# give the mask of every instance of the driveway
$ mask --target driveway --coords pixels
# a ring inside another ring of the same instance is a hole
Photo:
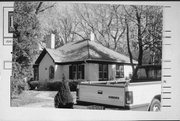
[[[20,106],[23,107],[52,107],[50,108],[54,107],[54,97],[57,92],[55,91],[50,92],[52,91],[37,91],[38,94],[33,97],[36,98],[41,99],[44,101],[33,103],[31,103],[26,105]]]
[[[34,96],[34,98],[43,99],[43,101],[29,104],[21,106],[22,107],[43,107],[54,108],[54,96],[56,95],[57,91],[37,91],[38,94]],[[76,103],[76,93],[75,92],[71,92],[72,95],[74,100],[74,103]],[[80,108],[80,107],[84,109],[84,107],[80,106],[73,106],[76,108]]]
[[[57,91],[25,91],[18,100],[23,100],[23,102],[29,102],[26,104],[21,104],[17,107],[28,107],[37,108],[41,107],[50,108],[54,108],[54,97],[57,93]],[[76,92],[71,92],[71,93],[73,97],[75,106],[74,104],[73,108],[76,109],[99,109],[101,110],[102,108],[98,106],[92,105],[77,105],[76,102]],[[107,107],[105,110],[109,110]]]

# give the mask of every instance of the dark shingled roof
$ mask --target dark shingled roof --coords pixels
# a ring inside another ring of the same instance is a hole
[[[82,40],[80,41],[71,42],[63,46],[56,49],[47,49],[46,47],[46,52],[50,53],[49,54],[56,63],[62,63],[71,62],[88,60],[93,61],[100,61],[111,62],[126,63],[130,63],[130,58],[124,55],[107,48],[102,45],[99,44],[93,41],[87,40]],[[137,64],[137,61],[133,60],[134,64]],[[39,57],[41,56],[42,58],[41,54]],[[39,61],[41,60],[40,58]]]

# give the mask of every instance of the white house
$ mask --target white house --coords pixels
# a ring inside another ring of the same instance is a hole
[[[129,57],[126,56],[116,52],[101,45],[92,40],[84,40],[71,42],[63,46],[53,50],[54,46],[51,46],[51,49],[45,48],[39,56],[35,62],[34,66],[34,76],[35,80],[45,81],[46,80],[62,80],[62,75],[64,74],[66,79],[73,80],[78,80],[78,79],[87,81],[116,80],[118,79],[123,80],[128,77],[132,72],[132,66],[130,65],[130,61]],[[133,61],[134,64],[137,64],[137,61]]]

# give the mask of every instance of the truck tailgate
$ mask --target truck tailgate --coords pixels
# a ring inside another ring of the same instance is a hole
[[[94,103],[110,105],[115,106],[125,106],[125,87],[121,85],[112,85],[96,84],[79,84],[79,86],[78,99],[76,100],[80,101]]]

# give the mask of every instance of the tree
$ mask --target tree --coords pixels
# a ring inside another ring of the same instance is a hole
[[[74,8],[78,17],[78,21],[80,25],[80,29],[82,34],[85,38],[89,38],[90,33],[93,32],[95,36],[95,40],[99,43],[107,47],[116,51],[117,50],[120,43],[120,39],[123,38],[124,32],[125,32],[125,28],[122,21],[120,14],[119,16],[119,11],[120,5],[99,4],[76,4],[75,3]]]
[[[130,62],[132,67],[133,73],[134,71],[133,58],[131,50],[130,43],[129,30],[129,25],[127,19],[125,17],[126,30],[126,34],[127,44],[128,52],[130,60]]]
[[[14,30],[13,39],[14,37],[13,43],[13,74],[15,77],[16,78],[22,78],[26,76],[29,77],[32,75],[32,63],[33,65],[36,58],[39,53],[39,50],[38,45],[41,39],[40,26],[39,20],[38,19],[38,15],[48,9],[54,6],[55,5],[50,5],[49,7],[42,2],[15,2],[14,5]],[[18,69],[20,71],[14,71],[14,70]],[[19,66],[21,67],[16,67]]]
[[[62,4],[58,4],[52,9],[47,10],[47,13],[41,14],[41,17],[40,15],[39,19],[42,24],[41,25],[41,29],[43,32],[44,39],[47,41],[49,41],[49,38],[46,37],[53,33],[54,33],[56,38],[56,48],[65,44],[69,42],[71,42],[78,39],[79,37],[82,38],[82,37],[77,30],[78,23],[76,17],[70,7],[67,7],[72,5],[70,4],[65,4],[65,2],[62,6]]]
[[[136,40],[135,45],[137,45],[138,51],[138,64],[141,65],[142,65],[144,59],[145,60],[143,56],[144,56],[144,52],[149,51],[149,53],[154,53],[153,58],[155,58],[161,55],[161,49],[160,51],[161,46],[162,32],[162,9],[161,7],[151,6],[137,6],[131,5],[133,6],[124,6],[124,10],[126,14],[126,16],[133,24],[129,26],[135,25],[133,26],[136,26],[132,29],[136,30],[131,33],[135,35],[134,38]],[[155,59],[149,61],[149,62],[154,63]],[[154,51],[158,49],[157,53],[155,55]],[[160,58],[158,58],[158,61],[160,61]],[[148,63],[148,62],[144,62],[146,63]]]

